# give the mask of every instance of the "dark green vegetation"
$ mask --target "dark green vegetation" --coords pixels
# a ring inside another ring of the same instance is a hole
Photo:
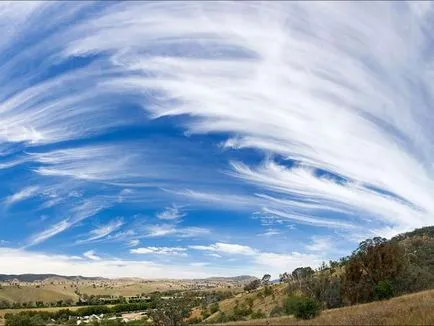
[[[321,308],[317,300],[312,299],[311,297],[297,296],[289,296],[285,303],[285,313],[288,315],[293,315],[297,318],[302,319],[311,319],[319,315]]]

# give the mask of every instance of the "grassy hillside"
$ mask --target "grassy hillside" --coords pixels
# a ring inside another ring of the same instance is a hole
[[[55,302],[61,300],[65,301],[69,299],[75,303],[78,299],[78,295],[73,292],[73,289],[68,288],[66,289],[62,286],[47,286],[42,288],[30,287],[3,286],[0,290],[0,301],[3,300],[10,302],[18,302],[20,303],[32,301]]]
[[[228,323],[223,325],[434,325],[434,290],[420,292],[393,298],[389,300],[364,304],[341,308],[326,310],[321,313],[321,315],[311,320],[297,320],[291,317],[281,317]]]
[[[219,311],[225,313],[226,315],[230,315],[234,312],[234,307],[238,306],[240,309],[249,308],[254,312],[262,311],[267,316],[269,316],[273,309],[277,306],[282,306],[288,293],[287,284],[276,284],[268,287],[267,290],[263,287],[249,293],[241,293],[232,298],[220,301],[218,305]],[[218,316],[219,312],[215,312],[208,317],[205,321],[212,322]],[[193,312],[192,317],[198,317],[201,313],[201,308]]]
[[[55,274],[0,274],[0,281],[7,281],[15,279],[22,282],[28,282],[48,280],[52,279],[63,280],[71,280],[75,281],[86,280],[104,280],[104,278],[98,277],[94,277],[72,276],[67,276]]]

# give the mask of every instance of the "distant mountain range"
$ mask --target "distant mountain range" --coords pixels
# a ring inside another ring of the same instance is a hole
[[[100,277],[95,277],[73,276],[68,276],[53,274],[21,274],[17,275],[13,274],[0,274],[0,281],[11,281],[15,279],[21,282],[25,282],[42,281],[48,279],[58,279],[77,280],[104,280],[104,278]]]
[[[230,282],[243,283],[247,283],[255,279],[257,279],[256,277],[248,275],[239,275],[241,276],[227,277],[214,277],[206,278],[206,280],[213,281],[223,281]]]
[[[99,277],[72,276],[68,276],[55,274],[0,274],[0,282],[11,281],[15,279],[21,282],[25,282],[42,281],[49,279],[60,279],[72,281],[78,281],[91,280],[89,281],[98,280],[107,280],[107,278]],[[246,275],[240,275],[242,276],[228,277],[211,277],[204,280],[213,281],[222,281],[238,283],[246,283],[256,278],[257,277]]]

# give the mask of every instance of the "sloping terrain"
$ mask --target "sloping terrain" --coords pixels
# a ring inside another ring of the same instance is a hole
[[[42,288],[30,287],[26,287],[6,286],[0,289],[0,301],[4,300],[12,303],[17,302],[21,303],[30,301],[35,302],[40,301],[49,303],[54,302],[61,300],[66,301],[71,300],[74,304],[78,299],[78,295],[74,293],[73,289],[69,288],[64,289],[64,287],[58,286],[47,286]]]
[[[375,302],[347,307],[327,310],[323,311],[319,316],[311,320],[297,320],[292,317],[281,317],[234,322],[231,322],[223,325],[324,325],[434,325],[434,289],[422,292],[396,297],[386,301]]]
[[[48,279],[65,280],[72,280],[76,281],[83,280],[105,280],[101,277],[94,277],[72,276],[68,276],[53,274],[0,274],[0,281],[11,281],[15,279],[21,282],[26,282],[43,281]]]

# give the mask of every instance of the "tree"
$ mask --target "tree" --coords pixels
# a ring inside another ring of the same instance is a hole
[[[261,284],[261,280],[257,279],[254,280],[244,286],[244,290],[247,291],[252,291],[258,288]]]
[[[314,270],[310,267],[298,267],[291,273],[292,277],[292,281],[293,280],[298,283],[300,291],[302,288],[302,283],[313,276],[314,274]]]
[[[382,281],[392,282],[405,268],[405,263],[404,250],[399,244],[388,242],[383,238],[378,238],[369,239],[360,243],[359,247],[355,250],[345,266],[345,272],[343,278],[343,289],[346,299],[352,304],[371,301],[375,299],[375,287]]]
[[[266,274],[262,277],[261,282],[264,285],[268,285],[271,278],[271,275],[270,274]]]
[[[289,281],[291,277],[288,272],[284,272],[283,274],[279,274],[279,282],[287,282]]]

